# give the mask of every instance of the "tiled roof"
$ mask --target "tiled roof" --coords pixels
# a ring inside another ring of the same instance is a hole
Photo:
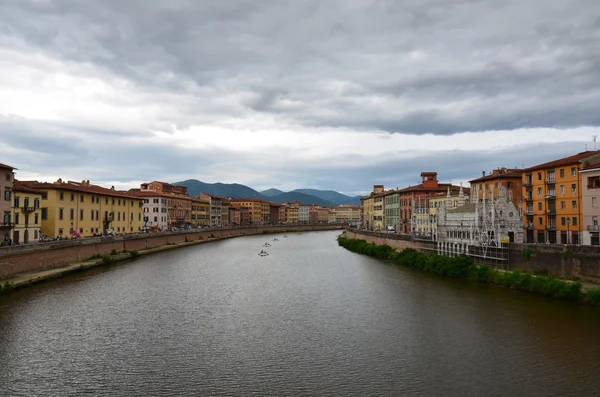
[[[59,190],[74,191],[88,193],[92,193],[102,195],[126,198],[135,199],[139,199],[139,197],[129,192],[110,189],[95,185],[88,185],[59,182],[54,183],[42,182],[33,184],[29,187],[36,189],[42,190],[61,189]]]
[[[13,170],[16,169],[16,168],[9,165],[4,164],[0,163],[0,168],[5,169]]]
[[[253,198],[234,198],[230,200],[232,201],[231,202],[265,202],[267,201],[259,199]]]
[[[491,174],[477,178],[468,182],[473,183],[482,182],[492,180],[504,179],[509,178],[521,179],[523,171],[522,169],[510,169],[503,173]]]
[[[600,154],[600,151],[586,151],[574,155],[545,163],[537,165],[527,168],[522,171],[526,172],[556,167],[567,165],[575,164],[586,158],[590,157],[594,155]]]
[[[30,183],[26,183],[25,181],[21,181],[15,180],[12,189],[12,191],[19,192],[25,192],[35,194],[41,194],[43,193],[38,190],[34,189],[30,187],[30,184],[35,183],[39,183],[36,181],[26,181]]]

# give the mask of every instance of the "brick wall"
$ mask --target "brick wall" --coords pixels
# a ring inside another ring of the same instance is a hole
[[[0,279],[8,278],[20,273],[50,269],[59,267],[76,262],[86,260],[93,256],[110,254],[113,249],[119,252],[124,251],[140,251],[168,245],[207,239],[212,233],[215,237],[260,234],[264,231],[275,232],[284,232],[289,230],[300,231],[309,231],[337,229],[342,228],[334,225],[317,225],[295,226],[284,225],[286,226],[266,227],[211,229],[197,230],[155,234],[140,234],[128,236],[121,236],[59,241],[41,244],[4,247],[0,249]]]

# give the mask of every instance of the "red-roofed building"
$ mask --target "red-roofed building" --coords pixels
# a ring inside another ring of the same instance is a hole
[[[412,219],[412,210],[413,208],[412,201],[414,198],[417,208],[429,208],[428,200],[430,196],[442,192],[447,192],[449,188],[452,195],[460,191],[461,186],[453,185],[446,183],[439,183],[437,176],[437,172],[421,172],[422,183],[415,186],[411,186],[398,190],[400,203],[400,221],[399,232],[407,234],[412,234],[413,230]]]
[[[471,196],[470,201],[475,203],[475,200],[482,200],[484,194],[486,194],[486,198],[490,198],[490,191],[494,199],[498,199],[500,191],[499,187],[504,186],[508,195],[507,199],[513,202],[516,208],[522,207],[522,179],[523,169],[499,168],[486,175],[484,170],[481,177],[470,181],[471,189]]]
[[[577,154],[530,167],[524,170],[522,175],[523,191],[523,208],[525,209],[524,226],[526,230],[526,241],[530,243],[539,243],[580,244],[583,229],[582,220],[582,183],[579,171],[583,169],[585,164],[600,163],[600,151],[586,151]]]

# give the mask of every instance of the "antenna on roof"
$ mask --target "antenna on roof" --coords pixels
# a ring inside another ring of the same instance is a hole
[[[594,151],[598,150],[596,148],[596,143],[598,135],[593,135],[592,138],[593,136],[594,147]]]

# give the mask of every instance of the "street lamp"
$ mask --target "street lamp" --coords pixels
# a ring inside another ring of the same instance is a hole
[[[568,231],[567,234],[567,244],[570,244],[570,221],[571,221],[570,217],[567,217],[567,221],[566,219]]]

